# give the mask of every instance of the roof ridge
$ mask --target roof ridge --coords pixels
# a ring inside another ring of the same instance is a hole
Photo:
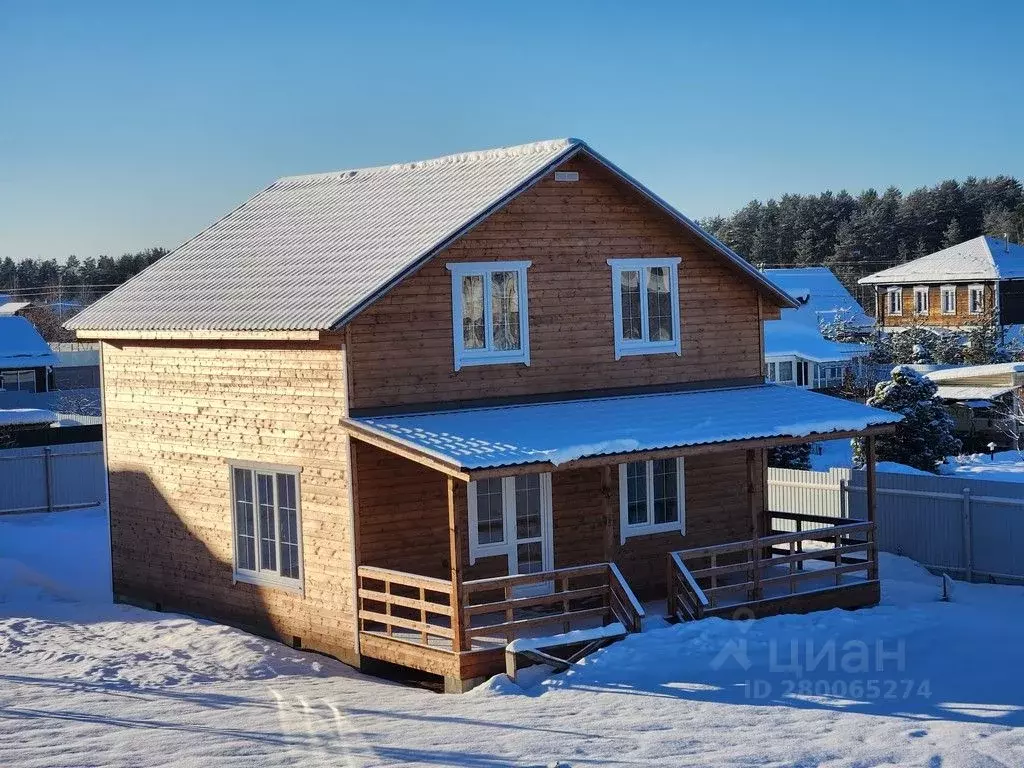
[[[503,147],[457,153],[426,159],[393,164],[306,174],[291,175],[278,178],[273,186],[321,180],[339,180],[350,177],[372,175],[428,168],[440,165],[486,161],[503,158],[524,157],[536,154],[543,154],[584,143],[578,138],[566,137]]]

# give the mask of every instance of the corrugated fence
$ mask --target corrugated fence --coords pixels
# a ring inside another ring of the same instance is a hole
[[[909,557],[932,569],[970,580],[1024,581],[1024,484],[967,478],[901,474],[878,472],[877,536],[880,549]],[[864,470],[837,469],[822,472],[768,468],[768,507],[775,511],[864,519],[867,514]]]
[[[0,514],[51,511],[100,504],[105,500],[105,480],[102,443],[96,442],[53,446],[42,448],[19,448],[0,451]]]

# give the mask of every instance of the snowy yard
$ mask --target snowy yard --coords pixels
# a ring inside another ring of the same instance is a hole
[[[1024,482],[1024,453],[1016,451],[1005,451],[995,453],[994,457],[984,454],[975,454],[957,457],[950,457],[940,469],[940,474],[977,478],[975,479],[1009,482]]]
[[[501,677],[465,696],[444,696],[368,678],[330,659],[301,652],[215,624],[109,604],[105,521],[101,510],[0,518],[0,763],[15,766],[152,765],[202,766],[371,765],[543,766],[560,761],[568,765],[891,766],[1018,766],[1024,763],[1024,588],[956,583],[952,602],[939,602],[940,581],[904,558],[882,557],[883,606],[853,613],[837,611],[740,623],[714,619],[637,634],[585,660],[578,668],[522,689]]]

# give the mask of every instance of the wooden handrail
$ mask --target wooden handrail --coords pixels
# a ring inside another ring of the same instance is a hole
[[[372,566],[363,565],[358,567],[357,572],[360,577],[371,578],[377,580],[418,587],[422,586],[432,591],[451,593],[452,587],[451,581],[417,574]]]
[[[629,632],[638,632],[642,630],[642,623],[646,615],[645,610],[629,586],[616,564],[609,562],[608,567],[610,595],[616,599],[612,604],[612,610]],[[626,597],[625,601],[621,600],[621,596]],[[618,607],[618,612],[614,609]]]
[[[520,574],[472,580],[463,583],[463,590],[464,594],[508,587],[523,586],[551,581],[564,578],[573,578],[592,575],[599,575],[605,572],[607,568],[608,563],[598,563],[551,570],[529,574]]]
[[[758,540],[758,548],[764,548],[793,541],[800,541],[824,537],[829,540],[838,535],[846,536],[855,533],[873,530],[874,524],[867,522],[854,522],[814,530],[779,534],[760,538]],[[752,539],[739,542],[735,542],[677,551],[683,561],[695,558],[737,552],[750,552],[754,547]]]
[[[452,626],[455,620],[453,583],[446,580],[371,566],[358,566],[357,571],[357,613],[360,631],[386,635],[390,638],[418,645],[430,646],[433,637],[445,645],[452,645],[456,636]],[[369,585],[383,584],[382,590]],[[440,599],[428,599],[428,595],[436,595]],[[408,594],[395,594],[396,588]]]

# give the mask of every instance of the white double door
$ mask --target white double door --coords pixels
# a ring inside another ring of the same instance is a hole
[[[554,568],[551,478],[549,472],[481,481],[475,485],[480,495],[475,501],[474,517],[487,518],[491,521],[486,527],[488,543],[483,542],[484,536],[480,535],[479,555],[506,554],[509,575],[526,575],[550,570]],[[550,592],[552,587],[549,582],[519,586],[515,590],[516,596],[525,596]],[[500,536],[496,526],[500,504]]]

